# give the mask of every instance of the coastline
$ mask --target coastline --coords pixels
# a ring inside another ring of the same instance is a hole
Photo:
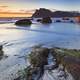
[[[79,80],[80,79],[80,77],[79,77],[79,71],[78,70],[80,70],[80,63],[77,63],[79,61],[80,62],[80,59],[77,59],[78,56],[71,56],[71,55],[66,54],[65,53],[63,54],[63,51],[69,51],[70,49],[63,49],[63,48],[50,48],[50,49],[49,48],[44,48],[44,47],[37,47],[37,48],[33,48],[31,53],[30,56],[32,56],[32,57],[29,57],[30,61],[32,60],[31,66],[28,67],[28,68],[25,69],[26,76],[25,76],[28,80],[31,80],[33,78],[34,80],[38,79],[38,80],[40,80],[41,77],[42,76],[43,80],[46,80],[44,79],[44,75],[46,75],[46,73],[45,73],[46,71],[44,70],[44,72],[42,72],[40,71],[42,69],[39,67],[40,66],[40,64],[36,64],[39,63],[39,60],[38,57],[41,57],[41,59],[40,60],[42,60],[41,66],[43,64],[44,67],[47,64],[46,61],[44,62],[44,60],[46,60],[46,57],[43,57],[44,56],[43,53],[47,53],[47,51],[46,50],[50,50],[51,53],[51,52],[53,57],[55,57],[56,60],[56,62],[57,63],[56,66],[55,65],[51,65],[51,68],[53,66],[53,68],[52,69],[50,69],[50,71],[55,71],[56,68],[58,70],[58,68],[60,68],[60,70],[64,71],[64,75],[62,75],[62,77],[65,76],[66,73],[68,77],[67,78],[64,78],[64,80]],[[71,51],[78,51],[79,50],[71,49]],[[34,63],[35,63],[35,66],[31,67],[32,65],[34,65]],[[48,67],[46,69],[49,71],[49,68]],[[36,74],[36,71],[38,71],[39,73]],[[37,49],[37,51],[39,51],[39,52],[36,52],[36,49]],[[37,55],[36,54],[39,53],[39,56]],[[35,77],[32,77],[33,75],[35,75]],[[60,68],[60,65],[63,66]],[[56,75],[58,75],[58,73],[56,73]],[[35,57],[34,57],[34,54],[35,54]],[[41,55],[43,55],[42,58]],[[74,68],[75,68],[75,71],[74,71]],[[37,63],[36,61],[38,61]],[[74,67],[74,65],[76,66]],[[38,71],[38,69],[40,70]],[[55,76],[55,74],[53,76]],[[59,76],[61,76],[61,74]],[[67,57],[67,58],[64,58]],[[38,75],[41,75],[41,76]],[[58,52],[58,51],[60,51]],[[48,56],[46,55],[46,56]],[[80,55],[79,56],[80,57]],[[73,61],[74,60],[74,62]],[[36,65],[38,65],[36,66]],[[50,67],[50,65],[49,66]],[[37,66],[39,66],[37,67]],[[26,70],[28,70],[26,71]],[[49,75],[49,74],[47,73]],[[76,74],[76,73],[78,73]],[[58,77],[56,76],[56,77]],[[71,78],[69,79],[69,78]],[[46,52],[45,52],[46,51]],[[80,51],[79,51],[80,52]],[[34,53],[35,52],[35,53]],[[37,60],[36,59],[37,59]],[[64,59],[64,60],[63,60]],[[77,60],[76,60],[77,59]],[[34,61],[35,61],[35,62]],[[46,63],[46,64],[45,63]],[[55,67],[54,66],[55,66]],[[78,72],[77,71],[78,71]],[[26,73],[27,72],[27,73]],[[36,74],[36,75],[35,74]],[[48,77],[47,77],[48,78]],[[56,79],[57,79],[57,78]],[[15,80],[16,80],[16,79]],[[52,80],[52,79],[51,80]]]
[[[6,76],[3,71],[2,74],[3,75],[5,75],[4,77],[4,78],[0,80],[4,80],[3,79],[10,80],[12,79],[17,80],[17,79],[21,80],[21,78],[25,78],[23,79],[26,80],[24,79],[32,76],[30,75],[34,75],[34,71],[35,71],[35,73],[38,68],[40,72],[39,71],[38,75],[35,75],[35,77],[39,77],[39,80],[43,78],[44,79],[42,80],[46,80],[44,78],[46,75],[51,75],[47,72],[50,71],[48,72],[52,72],[56,73],[52,75],[55,76],[61,76],[65,79],[63,80],[69,80],[70,77],[70,80],[79,80],[80,78],[79,74],[80,72],[79,73],[80,69],[80,50],[74,49],[70,49],[55,47],[53,48],[41,47],[41,45],[36,46],[32,47],[30,52],[29,55],[25,56],[27,55],[23,56],[26,57],[27,60],[26,61],[28,60],[29,65],[26,66],[26,62],[24,67],[21,71],[21,67],[17,64],[10,69],[11,68],[7,69],[9,71],[5,71],[10,73],[8,74],[6,74]],[[51,57],[54,57],[54,59],[51,64],[50,63],[49,61],[49,64],[48,64],[47,60],[50,53],[51,53]],[[41,68],[38,67],[42,66],[40,65],[45,66],[44,71],[45,72],[41,72]],[[62,73],[58,74],[57,71],[59,70],[64,72],[63,76]],[[64,77],[64,76],[68,76],[67,79],[65,78]],[[35,66],[32,67],[32,65],[34,65],[34,63],[35,63]],[[30,61],[32,60],[33,61],[32,64]],[[34,61],[39,61],[36,63]],[[38,55],[35,54],[39,53],[38,54]],[[50,65],[52,64],[53,62],[53,65]],[[39,57],[40,59],[37,58]],[[40,77],[38,76],[41,75]],[[32,79],[27,79],[30,80]],[[56,65],[55,63],[56,61]],[[20,70],[20,74],[19,72]],[[25,75],[26,73],[26,77]],[[28,70],[30,71],[27,71]]]
[[[18,69],[21,70],[19,69],[19,66],[17,66],[15,67],[14,65],[13,68],[9,67],[7,70],[3,70],[6,71],[6,72],[9,71],[10,68],[10,72],[9,73],[11,73],[9,74],[8,77],[10,77],[10,74],[12,74],[14,70],[14,75],[15,75],[15,71],[18,71]],[[47,43],[45,44],[44,47],[45,45],[49,45]],[[25,47],[25,50],[27,47]],[[63,48],[60,48],[60,49],[63,49]],[[5,73],[4,76],[6,73],[4,72]],[[51,42],[52,45],[52,42]],[[12,69],[15,68],[15,69]],[[54,47],[54,48],[56,48]],[[24,46],[24,45],[23,45]],[[11,46],[10,46],[11,47]],[[22,53],[21,53],[22,54]],[[7,63],[6,63],[7,64]],[[2,66],[1,66],[2,67]],[[18,68],[18,69],[17,68]],[[17,70],[16,69],[17,69]],[[3,74],[2,74],[3,75]],[[7,75],[6,75],[7,76]],[[13,76],[13,75],[12,75]],[[11,78],[12,78],[12,77]]]

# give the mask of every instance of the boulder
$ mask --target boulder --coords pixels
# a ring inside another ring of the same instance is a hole
[[[49,51],[49,49],[47,48],[35,48],[37,49],[33,49],[30,55],[29,54],[30,62],[34,67],[38,67],[36,66],[40,67],[43,66],[47,64],[47,59]]]
[[[42,19],[41,23],[45,23],[44,24],[48,23],[52,23],[52,21],[50,17],[46,17]]]
[[[32,24],[31,20],[27,19],[24,19],[16,21],[15,25],[22,26],[28,26]]]

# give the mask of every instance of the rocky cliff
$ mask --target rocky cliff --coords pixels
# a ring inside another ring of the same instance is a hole
[[[71,17],[80,16],[80,13],[76,12],[63,11],[58,11],[52,12],[51,10],[43,8],[39,8],[41,9],[36,10],[34,14],[33,13],[32,17],[36,18],[49,17]]]

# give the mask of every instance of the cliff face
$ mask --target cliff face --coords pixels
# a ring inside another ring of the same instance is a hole
[[[50,10],[42,8],[40,8],[40,9],[35,11],[35,13],[31,16],[36,18],[41,17],[51,17],[52,16],[52,12]]]
[[[53,12],[49,10],[44,8],[40,8],[40,9],[35,11],[35,13],[31,16],[35,18],[48,17],[71,17],[80,16],[80,13],[76,12],[72,12],[64,11],[57,11]]]

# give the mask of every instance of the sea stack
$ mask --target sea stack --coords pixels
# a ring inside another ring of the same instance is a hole
[[[52,23],[52,21],[50,17],[46,17],[42,19],[41,23],[45,24],[48,23]]]
[[[24,19],[16,21],[15,25],[22,26],[28,26],[32,24],[31,20],[27,19]]]

